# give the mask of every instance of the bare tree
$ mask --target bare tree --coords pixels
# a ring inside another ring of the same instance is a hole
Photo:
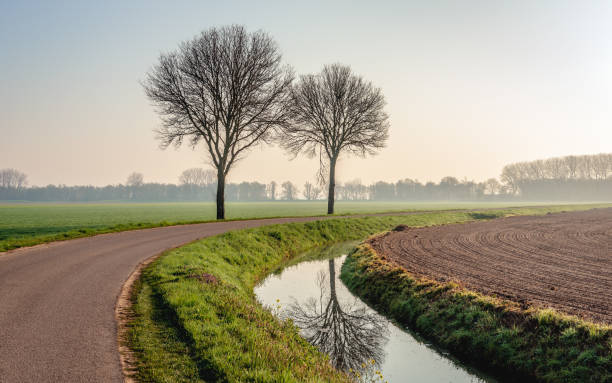
[[[300,81],[292,87],[292,110],[293,123],[285,127],[280,139],[282,146],[289,152],[295,155],[304,152],[311,157],[318,154],[321,160],[321,168],[328,164],[328,214],[334,213],[335,180],[335,167],[340,154],[346,152],[364,156],[384,147],[388,136],[388,115],[384,112],[385,100],[381,90],[353,73],[348,66],[335,64],[326,67],[318,74],[301,76]]]
[[[133,172],[128,177],[126,183],[129,193],[129,199],[135,199],[136,197],[136,189],[137,189],[143,185],[143,173]]]
[[[270,141],[272,129],[286,125],[289,119],[288,92],[294,76],[289,68],[281,66],[281,55],[274,41],[267,33],[260,31],[249,34],[243,26],[228,26],[219,28],[212,28],[203,32],[192,40],[182,43],[176,52],[161,55],[159,62],[148,75],[143,84],[147,95],[157,108],[163,123],[157,134],[164,149],[172,144],[179,146],[187,139],[193,148],[203,142],[212,163],[217,172],[217,219],[225,219],[224,201],[226,176],[233,166],[250,148],[260,143]]]
[[[565,161],[567,168],[568,174],[568,178],[571,179],[575,179],[577,175],[578,164],[578,160],[579,160],[577,156],[570,155],[570,156],[565,157]]]
[[[276,191],[277,183],[274,181],[273,181],[268,184],[267,186],[267,190],[268,198],[273,201],[276,200]]]
[[[612,173],[612,163],[611,161],[612,157],[604,154],[600,154],[592,156],[592,165],[594,177],[597,180],[605,180],[608,176],[609,173]]]
[[[182,172],[179,178],[179,182],[184,185],[191,185],[202,186],[209,185],[216,182],[216,172],[210,169],[196,168],[187,169]]]
[[[318,199],[321,193],[321,189],[319,188],[314,184],[308,181],[304,184],[303,196],[308,200],[314,200]]]
[[[580,178],[583,179],[593,179],[593,166],[592,168],[593,161],[592,157],[587,155],[584,155],[579,157],[580,159],[578,169],[578,173]]]
[[[310,200],[312,199],[311,194],[314,187],[315,186],[311,183],[307,181],[306,183],[305,181],[303,192],[304,197],[306,200]]]
[[[490,178],[486,180],[484,184],[484,188],[487,193],[491,195],[495,195],[499,193],[501,189],[501,185],[497,179],[493,178]]]
[[[291,182],[290,181],[286,181],[281,185],[282,191],[282,199],[287,200],[293,200],[297,199],[298,194],[298,190],[296,186]]]
[[[132,187],[137,187],[142,186],[143,182],[143,173],[133,172],[128,177],[126,183],[127,186]]]
[[[519,169],[518,164],[510,164],[512,165],[507,165],[502,169],[501,180],[505,184],[506,188],[508,194],[515,195],[519,193],[520,189],[519,185],[521,178]]]
[[[552,158],[544,160],[543,164],[544,168],[544,172],[546,176],[546,178],[551,179],[559,180],[567,178],[569,173],[568,167],[565,158],[555,157],[557,158]]]
[[[0,188],[15,189],[19,190],[27,186],[27,175],[15,169],[8,168],[0,170]]]

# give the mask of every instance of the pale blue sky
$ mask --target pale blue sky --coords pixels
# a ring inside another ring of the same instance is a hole
[[[326,63],[344,62],[385,91],[391,123],[389,146],[372,159],[343,158],[338,169],[340,181],[360,178],[365,182],[406,178],[436,181],[446,175],[479,180],[499,175],[503,164],[552,156],[612,152],[612,1],[347,1],[343,2],[317,1],[300,2],[278,1],[213,2],[197,1],[90,1],[3,1],[0,6],[0,168],[15,167],[27,173],[32,184],[103,184],[124,182],[130,171],[144,172],[145,181],[175,182],[182,169],[201,165],[206,159],[203,151],[159,149],[152,130],[160,123],[138,83],[162,52],[173,50],[181,42],[210,27],[234,23],[245,24],[250,30],[264,29],[275,37],[287,62],[299,73],[316,72]],[[280,149],[267,147],[254,150],[230,175],[230,180],[291,180],[301,185],[306,179],[314,179],[317,162],[304,159],[290,161]]]

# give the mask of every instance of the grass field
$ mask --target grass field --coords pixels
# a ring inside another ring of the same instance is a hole
[[[0,204],[0,252],[15,248],[53,241],[80,237],[102,233],[175,224],[200,222],[214,220],[215,216],[215,205],[211,202],[201,203],[73,203],[68,204],[56,203],[10,203]],[[478,203],[454,202],[432,203],[406,202],[337,202],[336,207],[337,215],[398,211],[485,208],[536,205],[543,203]],[[309,202],[305,201],[283,202],[227,203],[226,208],[228,219],[262,218],[267,217],[324,215],[326,211],[326,201]]]

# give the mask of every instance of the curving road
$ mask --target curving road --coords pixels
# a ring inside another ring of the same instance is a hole
[[[208,223],[158,228],[107,234],[15,250],[0,256],[0,382],[123,382],[118,350],[115,317],[115,304],[123,284],[140,262],[163,251],[198,239],[223,233],[230,230],[284,223],[311,221],[327,217],[302,217]]]

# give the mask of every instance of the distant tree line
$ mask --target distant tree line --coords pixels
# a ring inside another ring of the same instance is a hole
[[[481,182],[444,177],[438,183],[430,182],[422,183],[417,180],[406,178],[393,183],[380,181],[366,186],[359,180],[337,183],[334,191],[336,200],[353,201],[497,201],[519,200],[550,201],[576,201],[580,200],[601,201],[612,201],[612,154],[570,156],[511,164],[504,167],[499,181],[494,178]],[[146,183],[141,173],[131,173],[124,184],[102,186],[80,186],[50,185],[43,187],[27,187],[27,175],[14,169],[0,169],[0,200],[50,201],[69,202],[110,201],[216,201],[217,183],[216,172],[210,169],[192,168],[184,171],[179,177],[179,184]],[[274,181],[267,184],[258,182],[227,183],[225,189],[226,201],[327,200],[327,189],[318,183],[306,182],[301,188],[288,181],[278,184]]]
[[[501,180],[505,188],[505,192],[511,195],[517,195],[524,199],[535,200],[612,200],[612,153],[603,153],[595,155],[567,156],[527,162],[521,162],[508,165],[502,169]]]

